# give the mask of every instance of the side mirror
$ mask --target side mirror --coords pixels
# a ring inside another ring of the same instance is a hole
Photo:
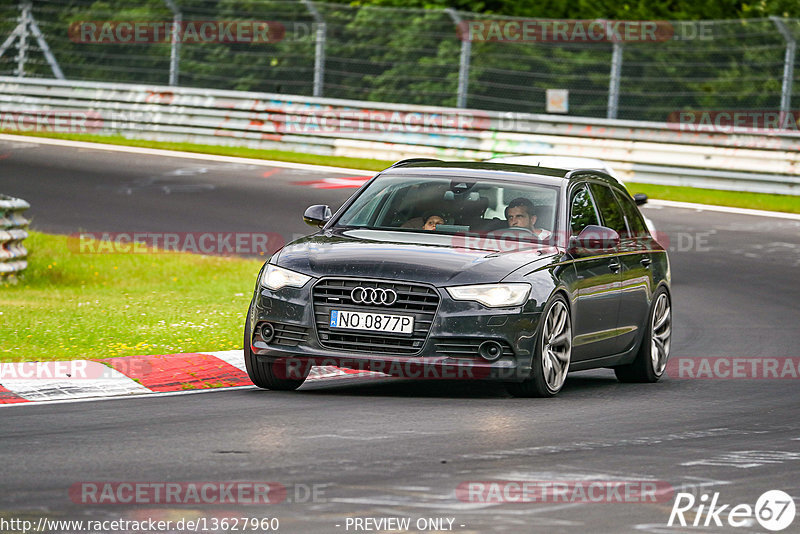
[[[312,205],[305,210],[303,217],[304,222],[312,226],[322,227],[325,223],[331,219],[332,215],[331,208],[327,205]]]
[[[646,204],[648,200],[648,196],[646,194],[642,193],[637,193],[633,195],[633,197],[634,201],[637,206],[640,206]]]
[[[608,227],[593,225],[588,225],[582,230],[578,236],[574,236],[570,238],[569,249],[569,253],[576,256],[598,253],[615,249],[619,246],[620,240],[619,234],[614,230]]]

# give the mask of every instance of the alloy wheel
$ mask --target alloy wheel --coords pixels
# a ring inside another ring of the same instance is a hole
[[[671,309],[669,299],[666,293],[660,293],[655,304],[654,309],[651,326],[651,362],[654,373],[659,376],[664,372],[669,355],[671,342]]]
[[[561,300],[556,300],[549,310],[542,331],[542,363],[543,377],[548,388],[554,392],[560,390],[565,381],[570,363],[572,343],[569,312],[566,306]]]

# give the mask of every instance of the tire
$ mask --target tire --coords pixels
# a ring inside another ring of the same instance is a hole
[[[251,338],[250,319],[253,308],[251,304],[246,320],[244,332],[244,356],[245,366],[249,377],[253,384],[260,388],[265,389],[283,391],[293,391],[300,387],[304,382],[307,375],[307,370],[305,377],[298,379],[293,379],[279,378],[275,371],[276,362],[261,361],[252,353],[251,346]]]
[[[654,296],[647,322],[647,328],[636,356],[631,364],[615,367],[614,371],[618,380],[625,383],[653,383],[658,381],[663,375],[669,355],[671,343],[671,335],[672,313],[670,296],[664,288],[660,287],[656,292]]]
[[[546,305],[540,322],[534,354],[531,375],[522,382],[507,383],[506,388],[510,394],[516,397],[554,397],[561,389],[565,381],[571,360],[572,340],[571,319],[569,307],[566,300],[562,295],[558,294]]]

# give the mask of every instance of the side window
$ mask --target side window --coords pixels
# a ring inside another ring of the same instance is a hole
[[[586,186],[584,185],[579,188],[573,195],[571,204],[570,219],[571,228],[573,235],[578,235],[587,225],[600,225],[594,204]]]
[[[642,215],[629,195],[614,190],[614,193],[617,198],[625,216],[630,232],[629,237],[633,238],[642,237],[648,235],[648,231]]]
[[[603,225],[617,231],[621,236],[627,236],[628,232],[622,210],[611,189],[605,185],[595,184],[590,184],[592,193],[597,202],[601,216],[603,220]]]

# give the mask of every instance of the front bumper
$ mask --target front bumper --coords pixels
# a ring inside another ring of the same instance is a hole
[[[319,313],[316,317],[312,294],[315,282],[300,288],[284,287],[276,292],[259,286],[255,296],[253,312],[250,316],[251,351],[259,359],[281,363],[288,376],[308,369],[313,365],[334,365],[338,367],[378,372],[394,376],[422,379],[468,379],[521,381],[530,375],[535,333],[541,313],[541,304],[532,299],[522,306],[509,308],[489,308],[477,302],[452,300],[445,289],[430,287],[440,297],[427,334],[411,354],[380,352],[368,348],[348,350],[327,346],[318,327]],[[485,341],[496,341],[502,349],[502,354],[491,362],[480,355],[480,346]],[[274,333],[269,343],[259,334],[264,321],[273,325]],[[361,311],[384,311],[383,309],[359,307]]]

